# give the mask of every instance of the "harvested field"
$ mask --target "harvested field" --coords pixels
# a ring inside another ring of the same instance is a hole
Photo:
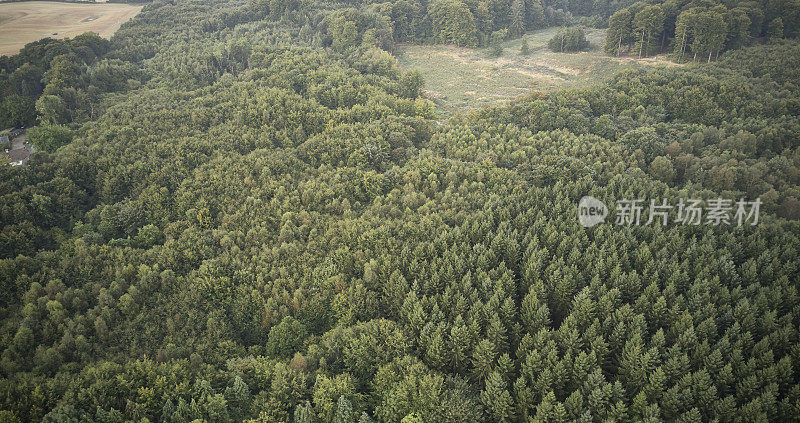
[[[125,22],[138,14],[143,6],[111,3],[70,3],[39,1],[27,2],[0,3],[0,55],[14,55],[26,44],[46,37],[59,38],[72,37],[87,32],[95,32],[108,39]]]

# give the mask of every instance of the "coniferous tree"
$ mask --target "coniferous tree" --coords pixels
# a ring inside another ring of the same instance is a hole
[[[509,35],[512,37],[521,37],[525,32],[525,4],[524,0],[513,0],[510,11],[510,20],[511,24],[509,28]]]
[[[234,379],[233,384],[225,389],[225,398],[232,412],[232,417],[236,420],[242,419],[246,415],[248,414],[250,405],[252,398],[248,387],[238,375]]]
[[[305,404],[299,404],[295,407],[294,416],[294,423],[313,423],[313,409],[308,401],[306,401]]]
[[[773,42],[783,38],[784,30],[783,20],[780,16],[770,21],[768,27],[766,37],[768,41]]]
[[[161,422],[167,422],[167,423],[172,421],[172,416],[176,409],[172,401],[168,398],[165,403],[162,409],[161,416]]]
[[[337,402],[337,407],[332,420],[333,423],[352,423],[355,419],[354,412],[352,408],[352,404],[344,396],[340,396]]]
[[[493,372],[486,378],[486,385],[480,395],[481,401],[488,411],[493,421],[500,422],[507,422],[512,421],[514,417],[513,408],[513,401],[507,389],[506,383],[498,372]]]

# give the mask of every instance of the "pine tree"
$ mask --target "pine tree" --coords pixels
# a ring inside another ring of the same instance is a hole
[[[162,408],[161,418],[160,422],[165,422],[167,423],[171,421],[172,416],[175,411],[175,407],[172,401],[168,398]]]
[[[584,411],[583,402],[584,404],[584,399],[580,389],[579,389],[572,392],[567,398],[564,403],[564,407],[568,418],[573,419],[577,419]]]
[[[525,31],[525,7],[524,0],[513,0],[510,11],[510,20],[511,24],[509,29],[511,37],[519,37],[523,35]]]
[[[486,384],[485,388],[480,395],[481,401],[488,411],[494,422],[507,422],[512,421],[514,417],[513,406],[513,401],[509,392],[508,392],[506,383],[503,379],[499,372],[492,372],[486,380]]]
[[[514,382],[513,389],[515,402],[517,411],[515,415],[519,416],[521,421],[527,421],[530,410],[533,407],[534,395],[531,389],[527,385],[525,377],[521,376]]]
[[[429,340],[425,352],[425,362],[433,369],[440,369],[445,365],[446,359],[445,345],[441,327],[437,327],[434,331]]]
[[[527,0],[525,9],[526,13],[526,30],[533,30],[547,27],[547,21],[541,0]]]
[[[547,305],[541,302],[538,293],[543,287],[541,281],[537,281],[529,290],[522,302],[521,307],[521,317],[524,328],[527,332],[533,334],[537,333],[540,329],[547,327],[550,323],[550,311]]]
[[[294,418],[294,423],[313,423],[313,409],[309,401],[306,401],[305,404],[299,404],[295,407]]]
[[[490,55],[493,57],[497,57],[501,56],[503,52],[503,48],[502,43],[508,34],[508,29],[503,29],[492,32],[489,42],[490,48]]]
[[[493,313],[489,321],[489,324],[486,330],[486,338],[491,341],[494,346],[497,353],[503,352],[507,351],[508,347],[507,330],[498,315]]]
[[[777,17],[771,21],[768,26],[766,37],[768,42],[774,42],[778,40],[783,38],[784,28],[783,21],[781,17]]]
[[[647,360],[642,357],[642,350],[643,348],[641,338],[637,333],[631,339],[627,340],[623,349],[621,362],[619,368],[620,379],[628,391],[628,395],[633,395],[645,386],[646,380],[647,368],[645,367]]]
[[[448,349],[451,353],[450,360],[454,369],[457,371],[463,370],[469,359],[468,350],[469,350],[471,341],[469,336],[470,330],[464,323],[463,317],[459,314],[455,319],[452,326],[449,339],[450,345]]]
[[[527,43],[527,38],[524,37],[523,36],[520,50],[520,54],[523,55],[527,55],[530,53],[529,48],[528,41]]]
[[[554,394],[551,390],[543,399],[541,403],[537,406],[537,410],[534,418],[533,419],[534,422],[567,422],[567,412],[564,404],[557,401]]]
[[[227,387],[225,391],[225,398],[232,412],[232,417],[236,420],[241,420],[248,412],[252,398],[248,387],[238,374],[234,379],[232,386]]]
[[[401,420],[401,423],[424,423],[424,421],[420,415],[416,413],[412,413],[407,415]]]
[[[193,398],[189,403],[188,407],[189,411],[189,415],[193,416],[189,421],[202,418],[203,413],[201,408],[197,401]]]
[[[171,422],[176,423],[187,423],[201,417],[199,410],[198,410],[195,402],[193,399],[191,404],[187,403],[183,398],[178,399],[178,404],[174,413],[172,413]]]
[[[342,395],[339,398],[337,402],[337,408],[333,417],[332,423],[352,423],[354,420],[354,413],[351,402]]]
[[[487,339],[481,339],[475,347],[472,358],[473,374],[476,380],[480,381],[485,379],[493,369],[494,361],[496,356],[495,345]]]

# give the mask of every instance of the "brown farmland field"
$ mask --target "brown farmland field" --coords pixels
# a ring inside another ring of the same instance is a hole
[[[25,2],[0,3],[0,55],[14,55],[26,44],[46,37],[59,38],[72,37],[87,32],[95,32],[107,39],[125,22],[138,14],[143,6],[111,3],[69,3],[38,1]]]

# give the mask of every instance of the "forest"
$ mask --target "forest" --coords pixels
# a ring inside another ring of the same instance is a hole
[[[0,422],[273,422],[277,423],[598,422],[800,422],[800,43],[796,38],[798,1],[661,3],[543,0],[327,2],[304,0],[153,0],[108,41],[93,34],[34,42],[13,57],[0,57],[0,127],[31,126],[27,136],[39,149],[24,166],[0,166]],[[648,55],[668,51],[687,64],[628,69],[597,86],[529,94],[441,119],[419,72],[400,68],[391,53],[396,43],[442,43],[475,47],[545,26],[564,26],[560,39],[583,43],[577,24],[608,23],[608,54]],[[579,200],[588,194],[610,205],[624,198],[761,200],[758,225],[579,225],[576,212]],[[704,21],[734,19],[748,38],[706,44]]]
[[[608,53],[618,55],[626,52],[641,57],[667,51],[671,45],[674,60],[680,62],[687,60],[696,61],[699,57],[709,62],[723,51],[741,48],[759,40],[771,42],[786,38],[796,37],[800,22],[800,1],[779,1],[762,4],[752,1],[728,3],[698,2],[679,3],[672,0],[658,4],[639,2],[619,10],[610,17],[605,49]]]

